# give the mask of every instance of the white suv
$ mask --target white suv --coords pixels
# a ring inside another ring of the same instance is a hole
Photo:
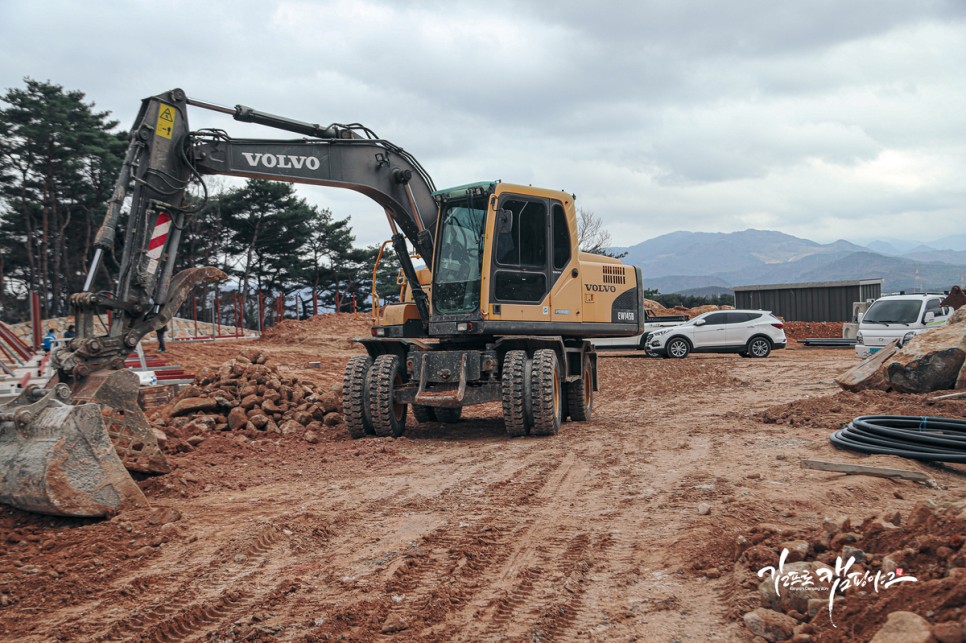
[[[738,353],[744,357],[766,358],[773,349],[785,349],[787,342],[783,322],[767,311],[759,310],[728,310],[704,313],[683,324],[670,328],[653,332],[650,336],[647,347],[651,351],[665,357],[683,358],[692,352],[727,352]]]

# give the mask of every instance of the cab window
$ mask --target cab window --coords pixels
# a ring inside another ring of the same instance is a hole
[[[553,204],[553,266],[555,271],[560,271],[568,264],[571,258],[571,241],[570,232],[564,209],[560,204]]]
[[[531,200],[519,198],[510,198],[502,203],[501,208],[512,212],[512,224],[505,230],[497,232],[495,252],[497,267],[494,276],[493,294],[496,300],[504,301],[534,303],[543,300],[548,288],[547,268],[548,264],[548,215],[546,202],[542,200]]]

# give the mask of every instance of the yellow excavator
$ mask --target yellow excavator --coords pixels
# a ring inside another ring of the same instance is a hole
[[[597,358],[589,338],[639,334],[643,327],[641,270],[612,258],[580,252],[574,196],[564,192],[490,180],[441,190],[412,155],[359,124],[316,125],[239,106],[232,108],[192,99],[178,88],[144,100],[133,128],[123,165],[95,242],[95,251],[83,292],[72,295],[78,335],[52,355],[57,374],[46,387],[31,389],[0,409],[0,501],[27,510],[58,515],[103,516],[146,501],[127,471],[160,474],[171,470],[137,402],[138,378],[123,365],[142,337],[166,325],[195,286],[228,277],[215,267],[196,267],[172,274],[186,219],[196,212],[184,199],[189,182],[214,174],[284,181],[350,189],[370,197],[384,209],[404,278],[404,301],[385,307],[367,338],[358,339],[368,354],[350,359],[343,379],[344,416],[351,437],[402,435],[410,406],[417,422],[457,422],[466,405],[500,401],[509,436],[555,435],[564,419],[589,420],[597,385]],[[234,139],[221,130],[188,130],[188,106],[224,113],[237,120],[295,133],[301,137],[289,140]],[[91,290],[103,253],[113,251],[123,211],[126,215],[119,272],[112,292]],[[93,319],[107,310],[114,314],[107,334],[95,335]]]

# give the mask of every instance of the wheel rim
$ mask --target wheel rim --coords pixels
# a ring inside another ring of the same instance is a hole
[[[767,343],[763,340],[757,340],[752,343],[751,351],[756,357],[761,357],[767,354],[768,350]]]
[[[593,402],[593,387],[591,373],[589,369],[585,369],[583,379],[585,407],[588,411],[592,408]]]
[[[670,350],[671,354],[676,357],[683,357],[686,353],[686,346],[683,341],[676,340],[671,343]]]

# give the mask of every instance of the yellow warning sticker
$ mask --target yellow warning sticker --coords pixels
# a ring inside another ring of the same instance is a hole
[[[156,126],[156,134],[168,139],[172,139],[174,125],[176,116],[176,111],[174,107],[161,102]]]

